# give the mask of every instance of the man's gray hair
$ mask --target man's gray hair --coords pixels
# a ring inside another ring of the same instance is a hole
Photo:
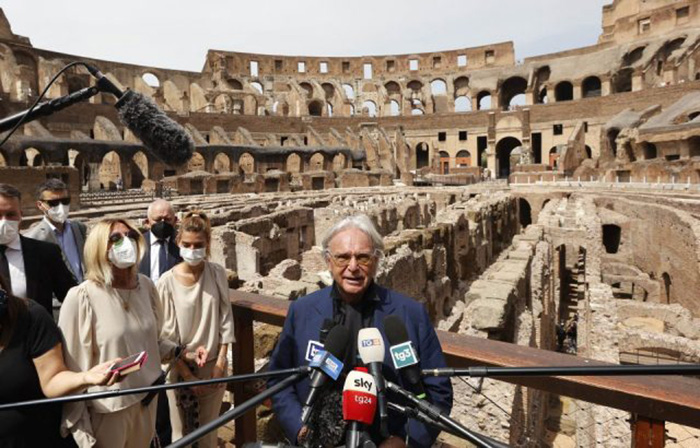
[[[325,233],[322,242],[322,248],[325,254],[327,253],[329,244],[335,235],[347,229],[355,228],[366,234],[370,238],[374,250],[381,253],[384,249],[383,239],[382,238],[371,219],[366,214],[359,214],[346,217],[339,221]]]

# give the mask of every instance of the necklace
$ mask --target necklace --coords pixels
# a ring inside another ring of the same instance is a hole
[[[124,310],[128,312],[130,308],[131,299],[133,292],[137,291],[139,287],[138,283],[135,288],[127,289],[119,289],[115,288],[116,291],[121,303]]]

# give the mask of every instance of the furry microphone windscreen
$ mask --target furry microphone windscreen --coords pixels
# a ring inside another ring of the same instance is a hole
[[[136,137],[140,139],[146,148],[150,149],[155,156],[168,165],[177,166],[185,164],[191,157],[194,150],[194,142],[185,129],[169,117],[150,99],[139,93],[128,90],[119,100],[116,105],[120,119],[125,126],[131,130]]]
[[[344,437],[346,426],[342,412],[342,391],[334,387],[325,390],[322,395],[318,400],[311,414],[308,424],[310,431],[308,436],[304,444],[305,447],[316,448],[331,448],[344,444]]]

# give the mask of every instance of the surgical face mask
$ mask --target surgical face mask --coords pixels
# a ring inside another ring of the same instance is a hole
[[[47,209],[46,214],[51,221],[63,224],[67,220],[69,213],[70,205],[59,204],[59,205],[52,207]]]
[[[109,261],[116,267],[120,269],[125,269],[134,265],[137,260],[137,249],[133,240],[129,237],[125,237],[113,244],[109,251],[108,256]]]
[[[12,220],[2,219],[0,222],[0,244],[7,245],[13,242],[18,238],[19,234],[19,227],[20,221],[16,221]]]
[[[174,235],[174,227],[170,224],[166,222],[161,220],[152,225],[150,230],[157,239],[166,239]]]
[[[192,249],[188,248],[180,247],[180,255],[187,264],[191,266],[195,266],[200,264],[206,257],[206,249],[204,248]]]

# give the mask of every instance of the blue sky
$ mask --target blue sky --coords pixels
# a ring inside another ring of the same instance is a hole
[[[494,0],[358,0],[350,1],[325,0],[267,1],[215,0],[186,1],[178,0],[127,0],[108,2],[77,0],[2,0],[1,5],[15,33],[29,37],[35,47],[59,52],[136,64],[195,71],[201,70],[208,49],[291,55],[355,56],[360,55],[417,53],[475,46],[505,41],[514,41],[517,59],[595,44],[600,33],[602,6],[613,0]]]

